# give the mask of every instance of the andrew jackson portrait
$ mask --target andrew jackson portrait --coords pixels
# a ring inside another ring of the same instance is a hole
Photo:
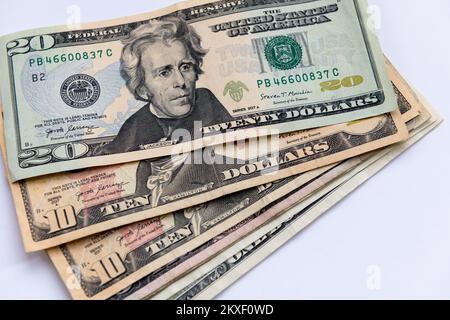
[[[184,129],[193,134],[194,121],[201,121],[202,126],[229,121],[233,119],[227,111],[210,90],[203,88],[196,88],[196,83],[203,71],[202,67],[203,59],[208,52],[201,45],[201,39],[194,29],[181,18],[174,16],[169,16],[156,19],[133,30],[125,41],[121,59],[121,75],[126,81],[126,85],[135,98],[148,103],[124,123],[115,139],[97,151],[102,155],[120,153],[137,150],[142,146],[170,140],[173,132],[177,129]]]

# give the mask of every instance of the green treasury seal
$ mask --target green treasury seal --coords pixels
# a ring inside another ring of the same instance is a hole
[[[266,58],[270,65],[278,69],[283,70],[287,70],[295,68],[301,61],[302,57],[302,49],[300,45],[292,38],[287,36],[279,36],[270,40],[267,44],[265,48],[265,54]]]

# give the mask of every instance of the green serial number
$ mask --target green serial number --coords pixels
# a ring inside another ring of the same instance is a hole
[[[267,88],[271,87],[289,85],[287,84],[302,83],[309,82],[317,80],[325,80],[336,77],[340,75],[339,71],[336,67],[332,69],[307,73],[297,74],[286,76],[262,79],[257,80],[258,89],[263,87]]]
[[[80,52],[74,53],[64,54],[49,56],[41,58],[33,58],[29,59],[29,66],[31,67],[35,65],[40,66],[46,64],[55,64],[69,62],[73,61],[90,60],[100,59],[105,56],[110,57],[114,54],[112,49],[108,49],[106,50],[101,50]]]

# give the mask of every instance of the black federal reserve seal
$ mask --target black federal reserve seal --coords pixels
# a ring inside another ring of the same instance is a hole
[[[82,74],[78,74],[70,77],[64,81],[61,87],[60,93],[63,100],[68,106],[75,108],[86,108],[92,106],[98,99],[100,95],[100,86],[96,79],[88,75]]]

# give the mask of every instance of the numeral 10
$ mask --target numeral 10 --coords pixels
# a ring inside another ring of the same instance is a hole
[[[101,283],[100,285],[103,285],[116,278],[126,272],[126,269],[124,264],[118,253],[115,252],[105,257],[93,264],[92,270],[95,271],[100,279]]]
[[[74,206],[67,206],[52,210],[47,212],[44,217],[46,217],[50,226],[50,230],[49,233],[53,233],[73,227],[77,225],[75,210]]]

